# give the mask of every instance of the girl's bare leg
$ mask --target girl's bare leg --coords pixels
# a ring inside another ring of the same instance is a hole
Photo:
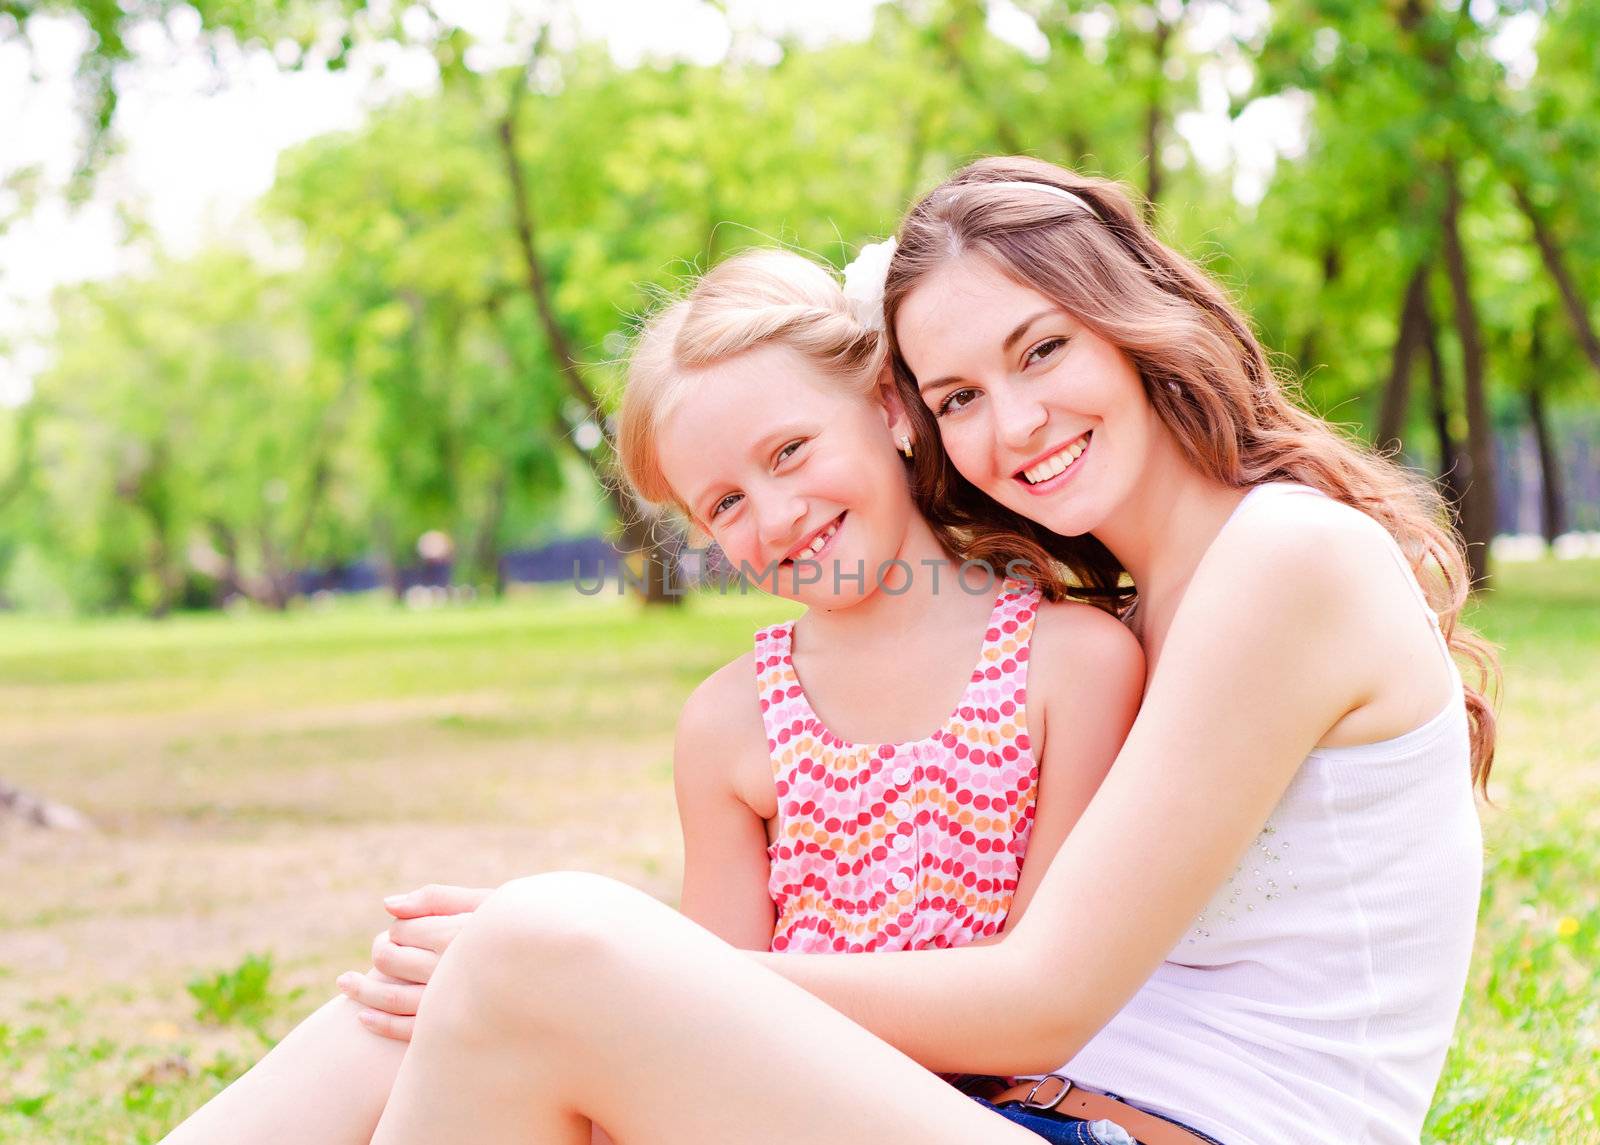
[[[985,1110],[821,1002],[642,893],[597,876],[559,874],[517,880],[494,894],[445,954],[422,1002],[415,1033],[373,1145],[451,1141],[588,1145],[591,1121],[604,1127],[621,1145],[743,1145],[754,1140],[796,1145],[877,1145],[905,1141],[942,1145],[1036,1145],[1039,1138]]]
[[[168,1145],[278,1145],[290,1141],[313,1145],[365,1144],[370,1140],[407,1048],[405,1043],[375,1035],[360,1025],[355,1016],[360,1007],[341,995],[309,1016],[242,1077],[185,1121],[165,1140]]]

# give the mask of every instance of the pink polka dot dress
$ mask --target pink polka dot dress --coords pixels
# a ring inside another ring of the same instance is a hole
[[[792,621],[756,633],[756,673],[778,798],[777,833],[770,850],[769,891],[778,912],[772,950],[799,953],[887,951],[961,945],[1000,931],[1012,901],[1032,825],[1039,770],[1029,741],[1025,712],[1029,644],[1041,597],[1037,588],[1007,580],[994,606],[976,666],[956,708],[938,730],[924,739],[899,744],[854,744],[829,731],[814,711],[792,666]]]

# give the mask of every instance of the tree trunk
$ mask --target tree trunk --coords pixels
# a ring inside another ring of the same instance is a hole
[[[212,517],[207,523],[212,539],[212,543],[220,558],[221,564],[215,574],[217,586],[214,602],[221,609],[233,595],[249,595],[242,582],[238,557],[238,541],[232,529],[226,522]]]
[[[1325,308],[1319,303],[1301,345],[1300,351],[1296,359],[1301,375],[1305,376],[1318,365],[1316,359],[1320,351],[1320,340],[1322,332],[1322,323],[1319,316]],[[1339,249],[1331,243],[1324,248],[1322,260],[1322,285],[1323,291],[1338,281],[1342,273],[1342,262]]]
[[[312,530],[331,483],[332,473],[331,454],[342,427],[339,418],[359,389],[358,374],[347,362],[338,392],[325,408],[317,423],[313,435],[311,478],[298,521],[291,532],[287,553],[287,563],[292,570],[303,567]]]
[[[1458,173],[1453,166],[1446,169],[1447,190],[1443,224],[1443,252],[1453,300],[1455,323],[1462,354],[1464,406],[1468,428],[1467,458],[1460,527],[1467,543],[1471,577],[1475,587],[1488,587],[1488,548],[1496,529],[1496,500],[1493,445],[1486,393],[1484,348],[1471,291],[1470,272],[1460,234],[1461,199]]]
[[[1153,32],[1152,49],[1152,68],[1145,120],[1146,175],[1144,213],[1148,223],[1154,224],[1159,200],[1163,190],[1163,175],[1160,152],[1162,138],[1164,134],[1166,111],[1165,103],[1166,87],[1165,70],[1174,26],[1161,19],[1158,14]]]
[[[1555,283],[1580,345],[1595,369],[1600,372],[1600,337],[1589,317],[1587,307],[1568,269],[1563,251],[1541,212],[1533,202],[1525,186],[1513,180],[1511,186],[1519,207],[1531,225],[1535,241],[1547,271]]]
[[[257,525],[257,538],[262,561],[263,579],[261,602],[274,611],[281,612],[287,611],[289,603],[294,594],[295,569],[285,562],[272,536],[270,525],[264,515]]]
[[[539,48],[538,44],[519,78],[497,132],[507,172],[515,233],[524,266],[526,288],[533,302],[551,353],[563,378],[590,418],[601,431],[607,447],[603,455],[615,455],[609,419],[596,391],[590,386],[552,303],[547,273],[537,248],[537,224],[516,150],[516,135],[521,104]],[[622,527],[623,544],[644,560],[643,595],[648,604],[678,604],[680,600],[671,563],[662,563],[662,547],[649,538],[670,528],[657,512],[641,503],[601,465],[601,451],[581,451],[577,452],[608,499]],[[573,435],[563,432],[558,438],[570,442]]]
[[[1462,495],[1462,459],[1460,446],[1450,427],[1450,405],[1448,395],[1448,383],[1438,342],[1438,330],[1424,292],[1421,315],[1423,342],[1429,369],[1430,415],[1434,430],[1439,457],[1437,482],[1453,514],[1459,519]]]
[[[958,0],[948,8],[949,17],[939,29],[937,41],[944,59],[975,107],[984,107],[989,93],[982,78],[975,73],[968,50],[968,37],[973,29],[982,30],[987,16],[987,4],[980,0]],[[996,115],[992,120],[995,140],[1003,154],[1017,155],[1026,152],[1028,148],[1012,123]]]
[[[1388,381],[1384,390],[1375,443],[1381,449],[1399,449],[1410,404],[1412,363],[1426,333],[1426,316],[1429,263],[1423,260],[1414,270],[1404,293]]]
[[[1565,530],[1565,499],[1559,455],[1549,423],[1543,396],[1544,347],[1540,318],[1536,313],[1530,341],[1529,374],[1526,401],[1528,416],[1533,429],[1538,452],[1541,484],[1541,530],[1547,545],[1553,546],[1555,541]]]
[[[380,514],[374,521],[372,530],[375,543],[375,555],[376,571],[381,582],[389,592],[395,605],[404,602],[404,592],[399,563],[395,549],[394,529],[387,516]]]
[[[157,598],[150,608],[148,615],[150,619],[164,619],[170,614],[178,598],[178,574],[174,572],[171,550],[164,532],[164,522],[157,520],[152,514],[152,527],[157,530],[149,546],[149,571],[157,586]]]
[[[476,583],[486,588],[497,598],[504,596],[505,582],[501,563],[500,530],[504,516],[508,490],[508,477],[502,470],[491,483],[488,494],[488,503],[480,520],[470,552],[470,577]]]

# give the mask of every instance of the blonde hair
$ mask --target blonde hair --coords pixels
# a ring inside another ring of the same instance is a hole
[[[797,352],[840,385],[865,398],[876,392],[887,356],[883,334],[862,325],[853,314],[837,282],[828,271],[800,255],[774,248],[735,254],[702,277],[685,296],[665,306],[645,323],[634,345],[617,426],[617,454],[622,475],[645,503],[693,515],[675,496],[662,473],[655,445],[659,428],[693,386],[698,372],[760,346],[783,345]]]
[[[894,373],[920,442],[930,443],[916,454],[918,505],[941,538],[965,551],[1012,543],[1014,536],[1041,547],[1065,564],[1090,591],[1116,593],[1126,571],[1093,536],[1062,537],[999,505],[966,481],[937,447],[938,430],[894,341],[894,315],[924,277],[953,258],[974,254],[1057,303],[1134,363],[1152,406],[1194,468],[1237,489],[1275,481],[1298,481],[1356,508],[1381,523],[1400,545],[1424,590],[1453,652],[1478,670],[1466,689],[1474,783],[1484,790],[1493,760],[1495,717],[1487,696],[1499,673],[1492,647],[1459,621],[1470,584],[1463,546],[1433,486],[1292,403],[1248,323],[1221,288],[1193,263],[1159,242],[1119,183],[1086,177],[1029,157],[981,159],[958,172],[918,202],[903,222],[885,286],[884,307]]]

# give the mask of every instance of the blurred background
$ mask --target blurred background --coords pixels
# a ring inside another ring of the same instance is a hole
[[[1506,647],[1508,689],[1479,955],[1467,1014],[1428,1128],[1437,1141],[1600,1141],[1595,964],[1600,964],[1600,706],[1600,162],[1600,5],[1579,0],[812,0],[433,0],[0,0],[0,880],[0,1140],[149,1140],[243,1068],[362,958],[381,894],[427,880],[488,883],[551,865],[605,869],[671,898],[678,864],[669,775],[672,717],[686,692],[788,605],[689,587],[704,571],[610,482],[610,422],[630,333],[654,299],[743,245],[784,243],[838,266],[892,229],[909,200],[976,155],[1024,152],[1128,182],[1163,235],[1233,289],[1310,406],[1441,482],[1473,547],[1477,622]],[[617,592],[622,568],[655,590]]]

